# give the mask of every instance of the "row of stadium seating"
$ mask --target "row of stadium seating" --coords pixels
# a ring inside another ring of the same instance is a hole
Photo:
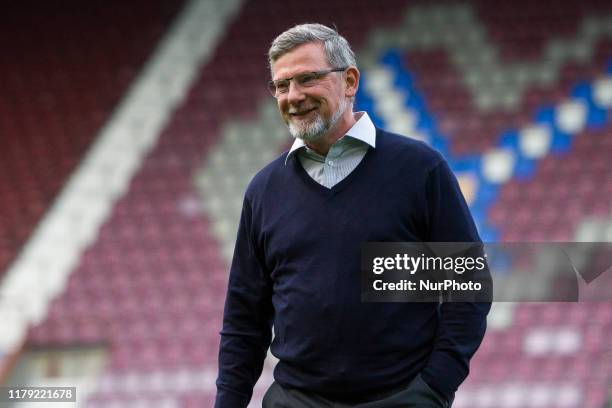
[[[407,71],[432,121],[423,130],[432,129],[448,142],[450,155],[481,154],[497,144],[503,132],[528,125],[540,109],[563,103],[579,81],[592,82],[604,73],[612,51],[609,33],[599,25],[612,11],[604,1],[548,3],[523,1],[507,5],[483,1],[435,4],[397,0],[383,6],[362,2],[320,0],[282,5],[282,16],[273,0],[247,1],[185,97],[98,235],[94,244],[83,254],[62,295],[53,302],[43,323],[29,330],[28,344],[37,347],[108,344],[110,362],[87,406],[149,406],[172,407],[210,406],[214,393],[217,348],[227,273],[243,191],[253,173],[286,147],[289,140],[264,86],[269,74],[265,56],[270,40],[290,24],[308,21],[335,23],[363,58],[363,98],[369,98],[373,117],[381,121],[383,101],[366,86],[390,50],[399,50],[398,68]],[[35,104],[0,102],[0,114],[20,119],[0,120],[0,133],[21,135],[0,152],[1,173],[0,196],[7,197],[8,209],[0,216],[0,271],[9,264],[106,119],[180,5],[122,5],[121,19],[99,12],[78,17],[96,29],[100,38],[74,37],[75,30],[47,41],[54,54],[47,97],[38,91],[45,78],[29,81],[38,71],[39,64],[8,66],[8,72],[22,70],[22,75],[5,81],[20,101],[39,101]],[[604,340],[612,334],[610,303],[593,304],[512,305],[509,322],[501,329],[493,323],[472,366],[472,372],[454,407],[603,407],[611,377],[610,345]],[[525,179],[514,178],[502,183],[490,209],[478,212],[479,223],[498,230],[503,241],[573,240],[587,217],[602,220],[611,219],[612,169],[608,159],[612,137],[608,120],[605,127],[580,131],[565,153],[545,155]],[[58,25],[70,27],[59,15],[31,34],[13,26],[19,38],[33,38],[7,45],[13,53]],[[62,55],[69,62],[95,42],[90,63],[62,65]],[[391,102],[389,115],[402,116],[407,106]],[[587,227],[583,236],[597,238],[601,229]],[[463,44],[448,36],[460,32],[467,33]],[[267,364],[262,382],[270,381],[271,369]],[[523,89],[512,98],[503,99],[516,88]],[[517,63],[516,71],[499,69]],[[588,42],[591,52],[580,54]],[[129,40],[117,41],[118,32]],[[254,405],[262,394],[257,388]],[[51,91],[61,89],[62,97]]]
[[[28,1],[5,4],[0,19],[4,34],[0,38],[0,45],[6,56],[0,66],[0,82],[3,90],[0,94],[0,133],[3,137],[3,147],[0,151],[0,194],[3,204],[0,235],[0,274],[7,268],[94,139],[96,133],[110,116],[155,45],[180,7],[180,2],[149,1],[136,1],[121,6],[119,10],[101,1],[88,2],[85,7],[80,1],[70,0],[57,4]]]

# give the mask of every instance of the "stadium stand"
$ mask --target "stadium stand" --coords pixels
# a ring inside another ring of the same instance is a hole
[[[0,271],[4,271],[22,246],[85,152],[126,91],[149,54],[180,7],[180,2],[150,2],[136,1],[117,9],[102,1],[91,1],[85,7],[78,1],[68,0],[59,5],[32,1],[13,2],[4,6],[0,20],[3,30],[0,43],[6,56],[0,66],[0,82],[3,90],[0,94],[0,130],[4,145],[0,152],[1,173],[0,193],[3,203],[0,237]]]
[[[218,343],[227,273],[244,188],[255,171],[281,152],[290,142],[264,86],[269,74],[264,55],[272,37],[292,24],[307,21],[335,24],[359,52],[363,80],[357,106],[370,111],[377,125],[422,139],[444,152],[457,175],[476,174],[472,194],[466,181],[462,185],[485,240],[520,241],[609,241],[612,236],[612,135],[608,111],[612,105],[612,9],[606,1],[526,2],[408,2],[396,0],[383,4],[327,0],[283,4],[281,18],[277,2],[251,0],[227,23],[223,36],[183,97],[89,247],[81,255],[60,296],[52,301],[43,322],[29,329],[26,345],[31,348],[107,346],[110,358],[86,405],[93,407],[191,407],[212,405]],[[0,237],[0,272],[8,267],[121,98],[177,12],[181,4],[132,2],[113,9],[95,1],[87,11],[79,2],[67,2],[67,15],[50,4],[29,9],[13,3],[11,12],[1,15],[16,40],[0,37],[4,49],[19,57],[0,67],[0,77],[9,93],[0,93],[0,134],[9,135],[7,148],[0,150],[0,162],[5,166],[0,191],[3,203]],[[612,304],[603,302],[587,304],[505,304],[494,308],[485,342],[473,362],[471,376],[456,397],[454,407],[560,407],[603,408],[610,395],[612,376]],[[258,405],[263,388],[271,382],[272,359],[268,361],[251,406]],[[40,61],[19,51],[43,43]],[[25,11],[34,9],[39,17],[32,17]]]

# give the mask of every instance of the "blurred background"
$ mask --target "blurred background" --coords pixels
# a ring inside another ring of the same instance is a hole
[[[219,337],[228,271],[244,189],[253,174],[290,145],[291,140],[265,87],[269,77],[266,53],[272,38],[295,24],[314,21],[336,26],[355,48],[362,75],[356,110],[367,110],[377,126],[426,141],[444,154],[458,178],[485,242],[612,241],[612,4],[608,1],[412,1],[318,0],[280,3],[272,0],[25,1],[4,3],[0,15],[0,298],[0,379],[3,384],[77,386],[78,407],[204,407],[213,405]],[[488,333],[472,364],[470,376],[456,396],[454,407],[604,408],[612,406],[612,302],[588,303],[496,303],[490,316]],[[250,406],[258,406],[272,375],[274,359],[268,359]]]

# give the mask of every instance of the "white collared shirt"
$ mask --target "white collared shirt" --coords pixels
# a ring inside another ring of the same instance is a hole
[[[375,148],[376,131],[374,125],[366,112],[356,112],[355,117],[359,119],[348,131],[346,135],[336,141],[331,147],[327,155],[323,156],[311,149],[300,139],[296,139],[287,155],[285,163],[295,154],[306,171],[315,181],[330,189],[345,178],[358,166],[370,147]]]

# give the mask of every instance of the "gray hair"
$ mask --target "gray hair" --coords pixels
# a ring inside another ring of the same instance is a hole
[[[328,63],[335,68],[354,66],[356,67],[356,62],[355,55],[346,39],[340,35],[337,31],[324,25],[315,23],[308,23],[294,26],[277,36],[272,43],[268,53],[270,68],[277,59],[299,46],[307,43],[318,42],[323,44]]]

